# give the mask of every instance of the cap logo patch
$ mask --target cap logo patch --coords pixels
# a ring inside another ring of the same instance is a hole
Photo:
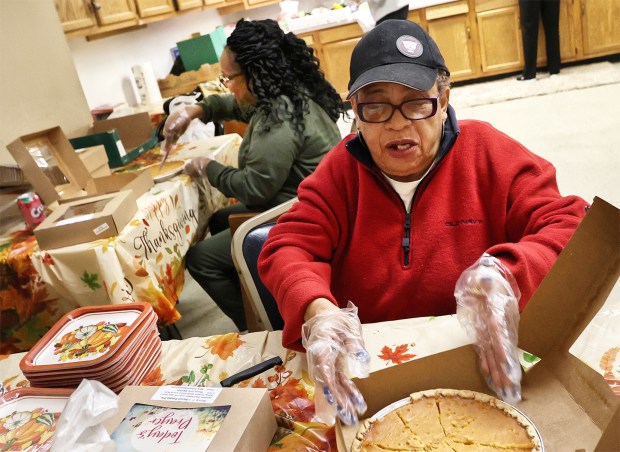
[[[397,38],[396,45],[399,52],[408,57],[415,58],[419,57],[423,52],[423,47],[420,41],[414,37],[408,35],[404,35]]]

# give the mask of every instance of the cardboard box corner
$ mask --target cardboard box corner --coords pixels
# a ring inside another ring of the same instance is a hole
[[[522,402],[515,406],[532,420],[540,432],[546,450],[553,451],[603,451],[620,450],[620,401],[603,376],[569,353],[568,349],[604,303],[620,274],[620,249],[618,245],[618,232],[620,228],[620,210],[597,197],[586,216],[524,311],[524,324],[520,331],[520,348],[523,343],[542,352],[542,359],[525,374],[522,383]],[[473,345],[468,345],[370,373],[369,378],[354,380],[368,403],[367,418],[385,406],[418,391],[435,388],[467,389],[494,395],[487,386],[478,368],[478,359]],[[348,427],[336,422],[336,436],[339,452],[348,452],[358,427]]]

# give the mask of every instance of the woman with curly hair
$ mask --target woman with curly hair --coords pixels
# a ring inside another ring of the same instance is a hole
[[[238,277],[231,256],[231,236],[227,217],[232,213],[264,211],[296,196],[299,183],[314,170],[324,155],[341,140],[336,121],[345,110],[341,98],[325,78],[313,50],[292,33],[285,34],[274,20],[248,21],[241,19],[228,39],[220,59],[221,74],[219,79],[231,93],[209,96],[199,103],[177,111],[170,115],[164,126],[164,151],[172,147],[195,117],[204,121],[238,120],[248,124],[239,152],[237,168],[223,165],[206,157],[197,158],[186,164],[185,172],[193,177],[206,177],[212,185],[228,197],[235,198],[240,202],[215,212],[209,223],[211,236],[191,247],[186,256],[186,267],[194,278],[241,331],[247,330]]]

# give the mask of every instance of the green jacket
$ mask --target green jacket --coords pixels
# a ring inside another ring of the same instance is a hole
[[[238,168],[223,165],[213,160],[207,167],[207,175],[209,182],[226,196],[235,198],[248,207],[252,208],[267,209],[282,203],[296,196],[299,183],[314,170],[324,155],[341,140],[337,125],[315,101],[309,100],[309,111],[304,118],[304,134],[301,140],[289,122],[285,121],[277,126],[271,126],[269,132],[260,132],[267,118],[263,114],[253,111],[243,111],[232,94],[207,96],[200,104],[205,113],[206,121],[236,120],[247,122],[248,126],[238,154]],[[286,98],[286,109],[292,109],[292,103]]]

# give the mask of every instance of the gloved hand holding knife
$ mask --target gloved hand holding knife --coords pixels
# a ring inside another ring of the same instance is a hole
[[[163,151],[164,157],[159,168],[161,169],[166,161],[172,149],[176,144],[179,138],[187,129],[194,118],[200,118],[204,114],[201,107],[193,105],[176,110],[169,115],[165,123],[163,132],[164,138],[161,150]]]

